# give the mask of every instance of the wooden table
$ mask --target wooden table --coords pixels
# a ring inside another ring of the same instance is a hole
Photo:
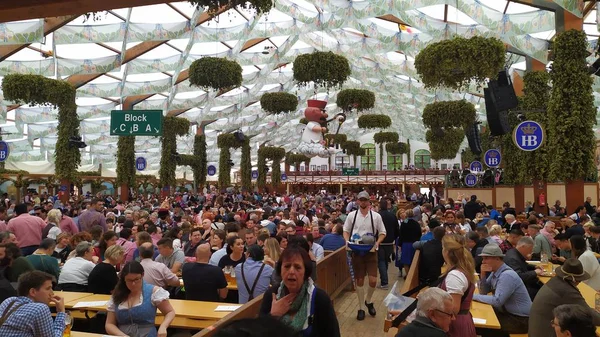
[[[487,321],[483,324],[477,323],[475,325],[476,328],[499,329],[501,328],[500,323],[491,305],[479,302],[473,301],[471,305],[470,313],[472,314],[473,318],[485,319]]]
[[[54,294],[63,298],[65,304],[65,308],[70,308],[73,306],[72,305],[86,297],[92,296],[93,294],[94,293],[78,292],[72,292],[56,291]]]
[[[238,291],[238,289],[237,280],[235,279],[230,280],[232,281],[228,281],[227,289],[229,290]],[[180,286],[183,287],[184,287],[184,282],[182,278],[180,278]]]
[[[71,337],[112,337],[114,336],[112,335],[104,334],[100,334],[84,332],[75,331],[71,331]],[[118,337],[119,336],[115,336],[113,337]]]
[[[176,316],[170,326],[175,328],[196,329],[200,329],[208,327],[227,315],[230,312],[215,312],[216,307],[220,305],[226,305],[230,306],[236,304],[225,303],[170,299],[170,302],[176,313]],[[93,313],[106,311],[106,305],[102,306],[92,306],[72,309],[73,313],[80,312],[75,318],[80,318],[79,316],[89,312]],[[102,301],[109,301],[110,295],[95,294],[84,298],[81,300],[87,302]],[[157,309],[155,324],[160,325],[164,319],[164,315]],[[73,302],[71,307],[78,302]]]

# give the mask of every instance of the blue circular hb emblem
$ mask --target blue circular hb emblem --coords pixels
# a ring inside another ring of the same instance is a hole
[[[532,151],[536,150],[541,147],[545,139],[544,131],[542,127],[538,122],[532,121],[524,121],[515,127],[513,131],[513,141],[518,148],[525,151]]]

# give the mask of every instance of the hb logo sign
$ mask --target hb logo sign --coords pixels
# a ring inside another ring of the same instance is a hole
[[[516,127],[513,132],[513,141],[518,148],[525,151],[533,151],[538,149],[543,143],[545,139],[544,134],[544,130],[540,124],[534,121],[526,121],[521,123]]]

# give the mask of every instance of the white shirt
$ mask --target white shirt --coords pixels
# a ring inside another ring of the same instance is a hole
[[[323,247],[319,244],[317,243],[313,243],[311,249],[316,258],[317,262],[324,258],[324,251]]]
[[[350,234],[350,239],[355,233],[362,237],[364,235],[369,233],[375,236],[382,235],[386,235],[386,230],[381,217],[378,213],[370,209],[365,216],[358,210],[349,213],[346,219],[343,227],[343,231]],[[351,229],[354,221],[356,215],[356,221],[354,224],[354,229]],[[371,223],[371,216],[372,214],[373,223]],[[373,228],[374,228],[376,233],[373,233]]]
[[[211,265],[218,266],[219,262],[223,256],[227,255],[226,249],[227,245],[228,244],[224,244],[222,248],[213,253],[209,261],[210,266]]]
[[[169,292],[162,288],[156,286],[153,288],[153,292],[151,296],[151,301],[154,306],[158,306],[162,301],[169,299]],[[111,296],[107,304],[107,311],[112,312],[116,312],[115,304]],[[127,300],[126,300],[119,304],[118,308],[122,310],[129,309],[129,304]],[[143,301],[143,291],[139,297],[138,302],[131,307],[135,307],[141,305]]]
[[[591,278],[583,282],[592,288],[597,291],[600,290],[600,265],[597,258],[594,255],[592,251],[586,250],[578,259],[581,263],[583,267],[584,271],[590,274]]]
[[[302,135],[301,142],[310,143],[317,143],[324,139],[323,138],[322,133],[313,131],[314,126],[315,127],[319,127],[321,125],[318,123],[313,121],[309,121],[311,122],[308,122],[304,130]]]
[[[87,260],[81,257],[75,257],[66,261],[65,265],[63,267],[59,276],[58,284],[70,283],[74,283],[82,285],[87,285],[89,275],[95,266],[93,262]]]
[[[445,284],[448,294],[457,294],[462,296],[468,289],[469,283],[464,273],[458,270],[451,270],[448,274],[445,280]]]

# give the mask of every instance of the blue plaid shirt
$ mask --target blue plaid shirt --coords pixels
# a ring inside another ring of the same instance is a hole
[[[12,313],[8,319],[0,328],[0,337],[62,337],[65,326],[65,314],[62,312],[57,314],[56,319],[53,321],[50,310],[47,304],[34,302],[29,297],[10,297],[0,304],[0,316],[12,302],[16,301],[13,307],[20,303],[26,303]]]

